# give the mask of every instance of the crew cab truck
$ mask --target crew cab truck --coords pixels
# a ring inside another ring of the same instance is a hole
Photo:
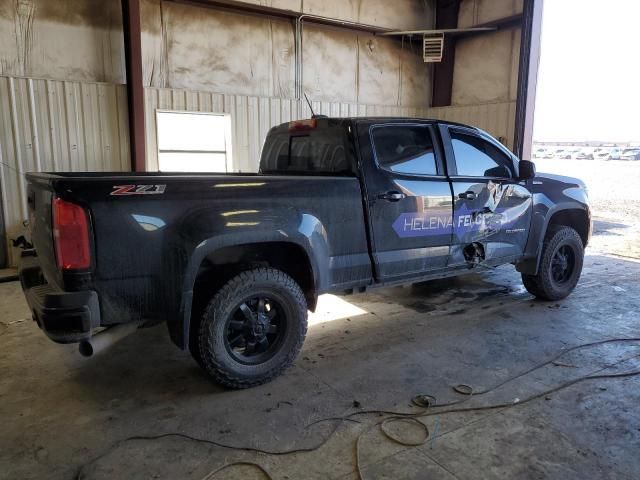
[[[307,311],[315,309],[318,295],[328,292],[343,294],[467,273],[486,266],[514,263],[528,291],[541,299],[556,300],[567,296],[577,284],[592,226],[585,185],[577,179],[535,173],[534,163],[518,159],[495,139],[477,128],[442,121],[407,118],[313,118],[272,127],[266,138],[258,174],[104,173],[32,173],[27,175],[32,249],[23,252],[20,270],[22,286],[37,325],[56,343],[79,342],[81,354],[88,355],[140,327],[166,322],[174,344],[187,350],[215,380],[231,388],[250,387],[271,380],[292,363],[300,351],[307,328]]]

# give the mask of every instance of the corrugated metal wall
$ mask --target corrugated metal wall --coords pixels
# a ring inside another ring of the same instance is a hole
[[[15,238],[24,232],[23,221],[27,217],[24,171],[125,171],[130,169],[126,86],[100,83],[57,81],[0,76],[0,179],[2,190],[2,206],[7,238]],[[234,169],[247,172],[256,171],[264,138],[271,127],[294,119],[309,118],[310,112],[306,103],[287,99],[221,94],[149,87],[146,91],[146,139],[149,171],[157,169],[156,109],[222,113],[231,114]],[[330,102],[313,102],[314,112],[334,116],[399,116],[439,118],[475,125],[502,139],[508,147],[512,146],[516,102],[508,102],[459,107],[421,108]],[[9,247],[9,265],[16,265],[18,251]]]
[[[15,238],[23,233],[23,222],[28,216],[27,212],[24,173],[34,171],[115,171],[128,170],[130,165],[126,92],[125,86],[101,83],[70,82],[0,76],[0,167],[0,183],[2,191],[2,210],[7,238]],[[9,247],[9,265],[16,265],[18,250]]]
[[[310,117],[311,113],[306,102],[288,99],[222,94],[150,87],[145,89],[147,166],[150,171],[158,169],[156,126],[156,109],[169,110],[219,113],[230,114],[232,125],[233,158],[234,170],[249,172],[257,172],[262,145],[269,129],[283,122]],[[427,109],[407,107],[331,102],[313,102],[314,113],[332,116],[407,116],[411,117],[426,116]]]
[[[427,112],[427,117],[462,123],[478,127],[486,131],[501,141],[507,148],[512,149],[513,145],[515,121],[516,101],[510,101],[508,102],[491,103],[478,105],[456,106],[429,108]]]

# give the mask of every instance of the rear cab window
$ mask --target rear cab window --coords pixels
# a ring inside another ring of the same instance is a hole
[[[309,175],[354,176],[353,154],[347,133],[347,125],[344,121],[336,119],[313,119],[289,123],[272,129],[267,138],[262,154],[260,168],[260,173],[292,175],[300,174]]]

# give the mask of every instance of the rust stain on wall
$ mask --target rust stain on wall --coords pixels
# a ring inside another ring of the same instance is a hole
[[[84,25],[99,28],[111,28],[114,20],[118,20],[121,25],[122,20],[121,13],[121,2],[118,0],[66,0],[62,1],[54,0],[28,0],[32,3],[37,3],[38,15],[40,19],[72,25]]]

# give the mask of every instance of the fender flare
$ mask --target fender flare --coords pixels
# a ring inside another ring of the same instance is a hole
[[[200,266],[207,256],[222,248],[236,246],[270,243],[289,243],[302,249],[307,257],[312,273],[314,291],[317,292],[325,287],[328,283],[329,250],[326,235],[319,234],[318,227],[323,234],[324,229],[318,219],[305,214],[307,224],[314,228],[303,228],[303,224],[296,232],[288,232],[274,229],[255,231],[248,231],[229,233],[218,235],[205,239],[195,246],[188,260],[184,276],[178,320],[182,325],[171,333],[172,339],[180,348],[185,349],[189,346],[190,328],[194,286]]]
[[[546,212],[542,224],[536,231],[531,233],[536,237],[530,237],[527,250],[528,254],[526,258],[516,264],[517,270],[522,273],[533,275],[537,274],[541,258],[541,254],[544,241],[550,222],[554,215],[562,211],[575,210],[579,210],[585,212],[589,221],[588,232],[591,233],[591,218],[590,211],[587,205],[578,201],[567,201],[552,205]]]

